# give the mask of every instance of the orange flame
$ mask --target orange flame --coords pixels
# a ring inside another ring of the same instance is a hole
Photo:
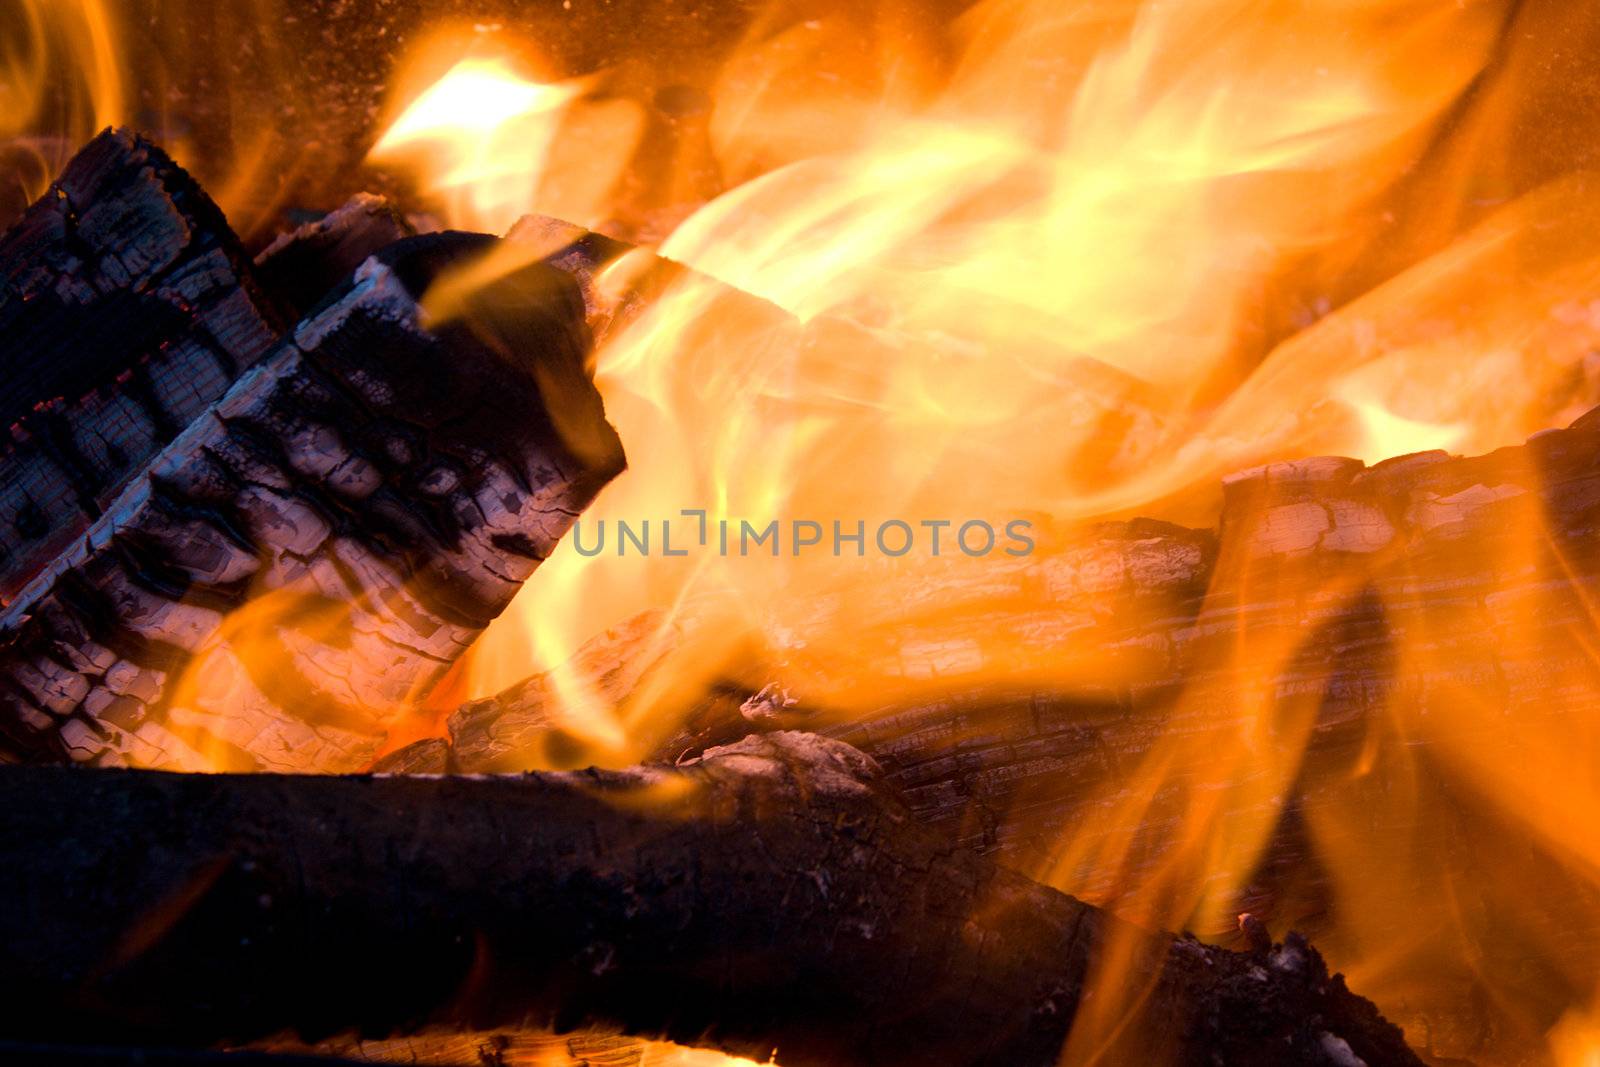
[[[9,152],[23,152],[32,157],[33,167],[8,164],[25,184],[23,201],[35,199],[81,143],[105,126],[125,120],[126,90],[116,46],[120,34],[114,6],[99,0],[24,0],[0,20],[0,146]]]
[[[425,190],[436,199],[453,227],[503,234],[519,217],[534,211],[586,224],[602,220],[607,198],[642,131],[638,109],[624,101],[596,99],[594,79],[575,79],[546,84],[529,78],[498,36],[489,38],[495,50],[471,36],[440,32],[418,52],[411,81],[465,51],[440,77],[409,102],[373,147],[370,159],[381,165],[412,167],[425,174]]]

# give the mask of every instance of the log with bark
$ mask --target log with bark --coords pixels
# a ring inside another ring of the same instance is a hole
[[[1112,1061],[1253,1064],[1418,1064],[1398,1033],[1297,939],[1240,954],[1143,932],[949,844],[916,823],[881,784],[872,761],[844,744],[781,732],[713,750],[682,767],[477,778],[229,776],[13,767],[0,785],[0,1031],[12,1039],[195,1045],[242,1042],[292,1030],[308,1038],[355,1030],[369,1035],[495,1025],[606,1026],[766,1059],[776,1049],[785,1065],[1056,1065],[1070,1041],[1105,1041]]]
[[[102,133],[77,155],[47,192],[0,240],[0,364],[6,371],[0,394],[0,424],[10,429],[0,457],[0,597],[8,598],[98,517],[133,474],[272,346],[281,330],[277,304],[255,283],[248,259],[219,210],[191,178],[156,146],[124,130]]]
[[[0,758],[30,761],[63,759],[185,768],[353,770],[369,764],[390,729],[498,613],[601,486],[622,468],[622,452],[584,368],[589,338],[578,288],[554,268],[532,264],[481,291],[463,319],[424,329],[415,300],[436,275],[493,245],[489,238],[452,234],[411,239],[366,262],[342,290],[156,456],[80,542],[26,588],[0,620]]]

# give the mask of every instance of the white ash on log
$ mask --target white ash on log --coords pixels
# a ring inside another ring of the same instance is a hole
[[[97,518],[132,475],[276,342],[281,327],[276,305],[253,280],[249,260],[218,209],[192,179],[157,147],[125,130],[108,130],[85,146],[51,187],[0,240],[0,363],[6,375],[0,394],[0,424],[10,428],[0,456],[0,597],[8,598]]]
[[[488,249],[491,239],[455,234],[411,239],[364,263],[350,284],[163,450],[77,545],[27,588],[0,620],[0,757],[14,761],[70,760],[163,767],[349,771],[368,765],[396,717],[403,716],[506,604],[587,503],[624,463],[584,365],[589,336],[577,287],[558,270],[535,264],[486,288],[464,319],[427,330],[419,323],[416,297],[440,271]]]
[[[373,1036],[456,1027],[596,1025],[764,1058],[777,1048],[784,1066],[1056,1065],[1089,990],[1094,968],[1125,944],[1132,1017],[1111,1044],[1112,1061],[1269,1065],[1418,1065],[1401,1036],[1297,938],[1247,955],[1138,931],[926,833],[879,784],[873,762],[844,744],[782,732],[711,751],[688,766],[487,778],[345,778],[12,768],[0,785],[0,1032],[16,1040],[69,1033],[82,1042],[212,1044],[296,1032],[309,1039],[354,1030]]]

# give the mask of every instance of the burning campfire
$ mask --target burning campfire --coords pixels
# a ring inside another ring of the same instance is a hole
[[[678,2],[10,0],[0,30],[0,406],[10,428],[0,476],[0,1062],[234,1061],[660,1065],[1593,1064],[1600,1062],[1600,718],[1600,178],[1600,13],[1553,0],[1288,4],[1252,0],[940,0],[866,4]]]

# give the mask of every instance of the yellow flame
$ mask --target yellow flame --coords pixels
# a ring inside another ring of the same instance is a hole
[[[592,98],[593,79],[572,79],[544,84],[526,75],[517,56],[501,49],[484,55],[469,50],[463,56],[406,105],[370,151],[374,163],[411,169],[423,174],[423,191],[435,199],[453,227],[503,234],[520,216],[536,211],[579,223],[594,223],[604,216],[605,198],[641,132],[638,110],[625,102]],[[420,50],[413,65],[425,71],[463,48],[457,35],[441,34]]]
[[[408,175],[449,225],[502,232],[527,211],[593,226],[631,219],[640,233],[720,179],[727,188],[674,229],[661,251],[696,269],[605,335],[597,375],[633,461],[584,522],[657,522],[655,554],[582,556],[566,543],[477,651],[473,687],[487,694],[538,670],[560,727],[606,761],[647,753],[724,674],[782,685],[841,714],[874,715],[912,696],[991,686],[1091,695],[1137,676],[1137,657],[1101,662],[1035,633],[1094,612],[1092,579],[1061,590],[1007,559],[662,555],[659,522],[695,507],[707,521],[1039,518],[1041,525],[1135,512],[1211,523],[1218,477],[1264,461],[1335,452],[1369,459],[1431,447],[1484,452],[1575,416],[1600,396],[1600,210],[1582,174],[1541,185],[1514,181],[1517,105],[1548,72],[1524,20],[1551,39],[1583,41],[1585,6],[1383,0],[978,1],[947,25],[883,2],[797,22],[782,4],[758,15],[715,79],[709,115],[672,118],[685,144],[645,166],[647,112],[609,72],[544,78],[531,48],[500,33],[441,31],[424,39],[396,81],[400,105],[371,159]],[[1450,715],[1427,717],[1402,693],[1368,723],[1349,766],[1310,765],[1321,678],[1288,693],[1270,685],[1319,639],[1238,620],[1212,668],[1260,683],[1226,708],[1199,682],[1178,696],[1173,712],[1195,728],[1161,735],[1144,759],[1085,786],[1084,814],[1038,865],[1057,884],[1164,926],[1223,929],[1290,803],[1335,887],[1329,953],[1390,1011],[1470,995],[1502,1030],[1544,1038],[1558,1063],[1591,1062],[1595,976],[1563,946],[1573,930],[1600,930],[1600,854],[1585,820],[1600,807],[1592,731],[1577,715],[1516,718],[1465,681],[1452,687]],[[24,0],[0,41],[0,138],[39,159],[24,181],[33,193],[85,135],[125,116],[131,99],[116,10],[91,0]],[[1565,692],[1600,696],[1594,605],[1569,603],[1575,581],[1493,605],[1498,650],[1545,665]],[[240,107],[240,152],[218,196],[244,229],[270,217],[282,148]],[[1135,945],[1109,951],[1068,1055],[1090,1061],[1127,1038]],[[1500,501],[1510,534],[1491,564],[1516,574],[1551,566],[1547,516],[1504,486],[1483,486],[1477,499]],[[1355,559],[1332,575],[1287,567],[1262,594],[1345,608],[1369,593],[1370,565]],[[1428,615],[1395,651],[1397,677],[1447,676],[1461,665],[1439,650],[1456,619]],[[428,314],[447,320],[480,282],[548,250],[523,244],[428,294]],[[229,678],[250,680],[225,654],[211,682],[202,656],[176,702],[227,711]],[[597,289],[620,300],[651,268],[641,252],[603,274]],[[1439,841],[1466,840],[1480,860],[1471,878],[1438,862]],[[1565,915],[1529,902],[1567,887]],[[278,631],[272,602],[243,615]],[[1594,127],[1543,121],[1577,143]],[[615,645],[651,650],[620,670]],[[1508,973],[1504,960],[1538,960],[1537,974]]]
[[[372,158],[382,161],[422,148],[439,160],[438,188],[450,196],[451,215],[469,227],[501,233],[525,211],[526,191],[538,176],[562,115],[581,90],[577,85],[542,85],[522,79],[504,58],[465,59],[411,105],[374,146]]]

